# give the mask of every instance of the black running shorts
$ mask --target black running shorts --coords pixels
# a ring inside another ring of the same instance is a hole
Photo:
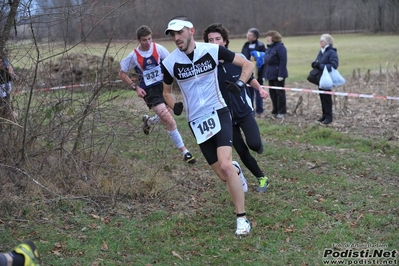
[[[208,140],[200,144],[199,145],[202,152],[209,165],[215,164],[218,160],[217,153],[217,148],[223,146],[228,146],[232,147],[232,122],[230,113],[227,107],[218,110],[217,111],[221,125],[221,129],[218,133]]]
[[[144,96],[144,99],[147,105],[150,109],[160,104],[165,103],[165,101],[163,97],[163,83],[162,83],[155,85],[151,86],[146,89],[145,88],[146,94],[146,96]]]

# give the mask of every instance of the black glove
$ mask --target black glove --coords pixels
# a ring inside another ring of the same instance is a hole
[[[230,93],[235,94],[237,94],[241,92],[245,87],[245,83],[243,81],[239,80],[235,82],[232,82],[227,80],[226,79],[225,84],[227,84],[226,90],[227,89]]]
[[[319,62],[312,62],[311,66],[313,67],[311,68],[319,68],[320,64]]]
[[[173,108],[173,110],[174,114],[178,116],[181,115],[181,114],[183,110],[183,103],[181,102],[176,102]]]

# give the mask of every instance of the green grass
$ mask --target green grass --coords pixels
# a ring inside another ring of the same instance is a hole
[[[399,64],[399,54],[397,51],[399,40],[399,35],[379,35],[357,34],[334,34],[333,36],[335,41],[334,45],[337,49],[339,58],[339,70],[342,75],[347,78],[351,77],[354,70],[360,69],[361,73],[365,74],[368,69],[377,74],[381,67],[384,72],[387,68],[392,71],[395,64],[397,68]],[[311,69],[311,64],[315,59],[320,48],[319,41],[320,35],[308,36],[283,37],[282,41],[287,48],[288,58],[288,67],[289,77],[286,82],[291,83],[305,81],[308,74]],[[243,45],[247,39],[232,39],[229,45],[229,49],[236,52],[240,52]],[[176,48],[173,42],[165,42],[161,42],[170,51]],[[260,37],[260,40],[265,43],[265,38]],[[197,39],[197,41],[202,41],[202,39]],[[120,53],[121,56],[125,54]]]
[[[182,165],[174,169],[170,160],[157,162],[158,166],[172,167],[172,174],[181,173],[176,186],[167,186],[156,197],[137,200],[117,197],[111,206],[106,199],[101,209],[84,200],[30,201],[21,206],[20,219],[7,217],[1,227],[3,251],[9,249],[22,238],[31,238],[36,241],[46,265],[90,265],[95,262],[101,265],[322,265],[322,254],[325,248],[331,248],[333,244],[380,244],[386,244],[391,249],[398,248],[399,225],[398,192],[398,143],[387,144],[384,140],[369,140],[337,132],[332,129],[311,126],[300,129],[287,125],[277,127],[263,120],[260,124],[265,142],[265,154],[255,156],[271,180],[270,190],[265,194],[254,193],[256,182],[247,169],[243,169],[251,187],[246,199],[247,211],[252,223],[251,235],[241,239],[234,236],[235,219],[231,202],[224,186],[210,170],[203,160],[193,167]],[[198,156],[199,152],[191,139],[184,119],[176,119],[189,145]],[[165,134],[156,132],[149,136],[149,146],[155,140]],[[135,152],[144,153],[142,159],[149,158],[145,150]],[[157,154],[151,153],[152,157],[159,158]],[[93,201],[102,202],[94,196]]]

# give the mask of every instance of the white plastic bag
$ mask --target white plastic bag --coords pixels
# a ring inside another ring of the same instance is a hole
[[[331,77],[328,71],[326,66],[325,65],[323,72],[322,76],[321,76],[319,84],[319,88],[327,90],[331,90],[331,89],[333,86],[333,82]]]
[[[334,87],[340,86],[346,83],[346,81],[339,72],[339,71],[333,68],[332,67],[332,72],[331,70],[330,74],[333,84]]]

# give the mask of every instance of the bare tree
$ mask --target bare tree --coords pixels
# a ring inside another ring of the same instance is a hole
[[[20,4],[20,0],[9,0],[8,2],[4,1],[1,5],[0,21],[2,21],[4,17],[5,18],[5,22],[1,32],[0,41],[0,51],[5,57],[4,51],[12,28],[16,26],[15,20],[16,22],[17,11]]]
[[[365,25],[366,28],[373,32],[383,32],[390,31],[397,32],[399,27],[399,22],[397,18],[399,10],[399,1],[395,0],[363,0],[356,3],[360,13],[360,17]]]

